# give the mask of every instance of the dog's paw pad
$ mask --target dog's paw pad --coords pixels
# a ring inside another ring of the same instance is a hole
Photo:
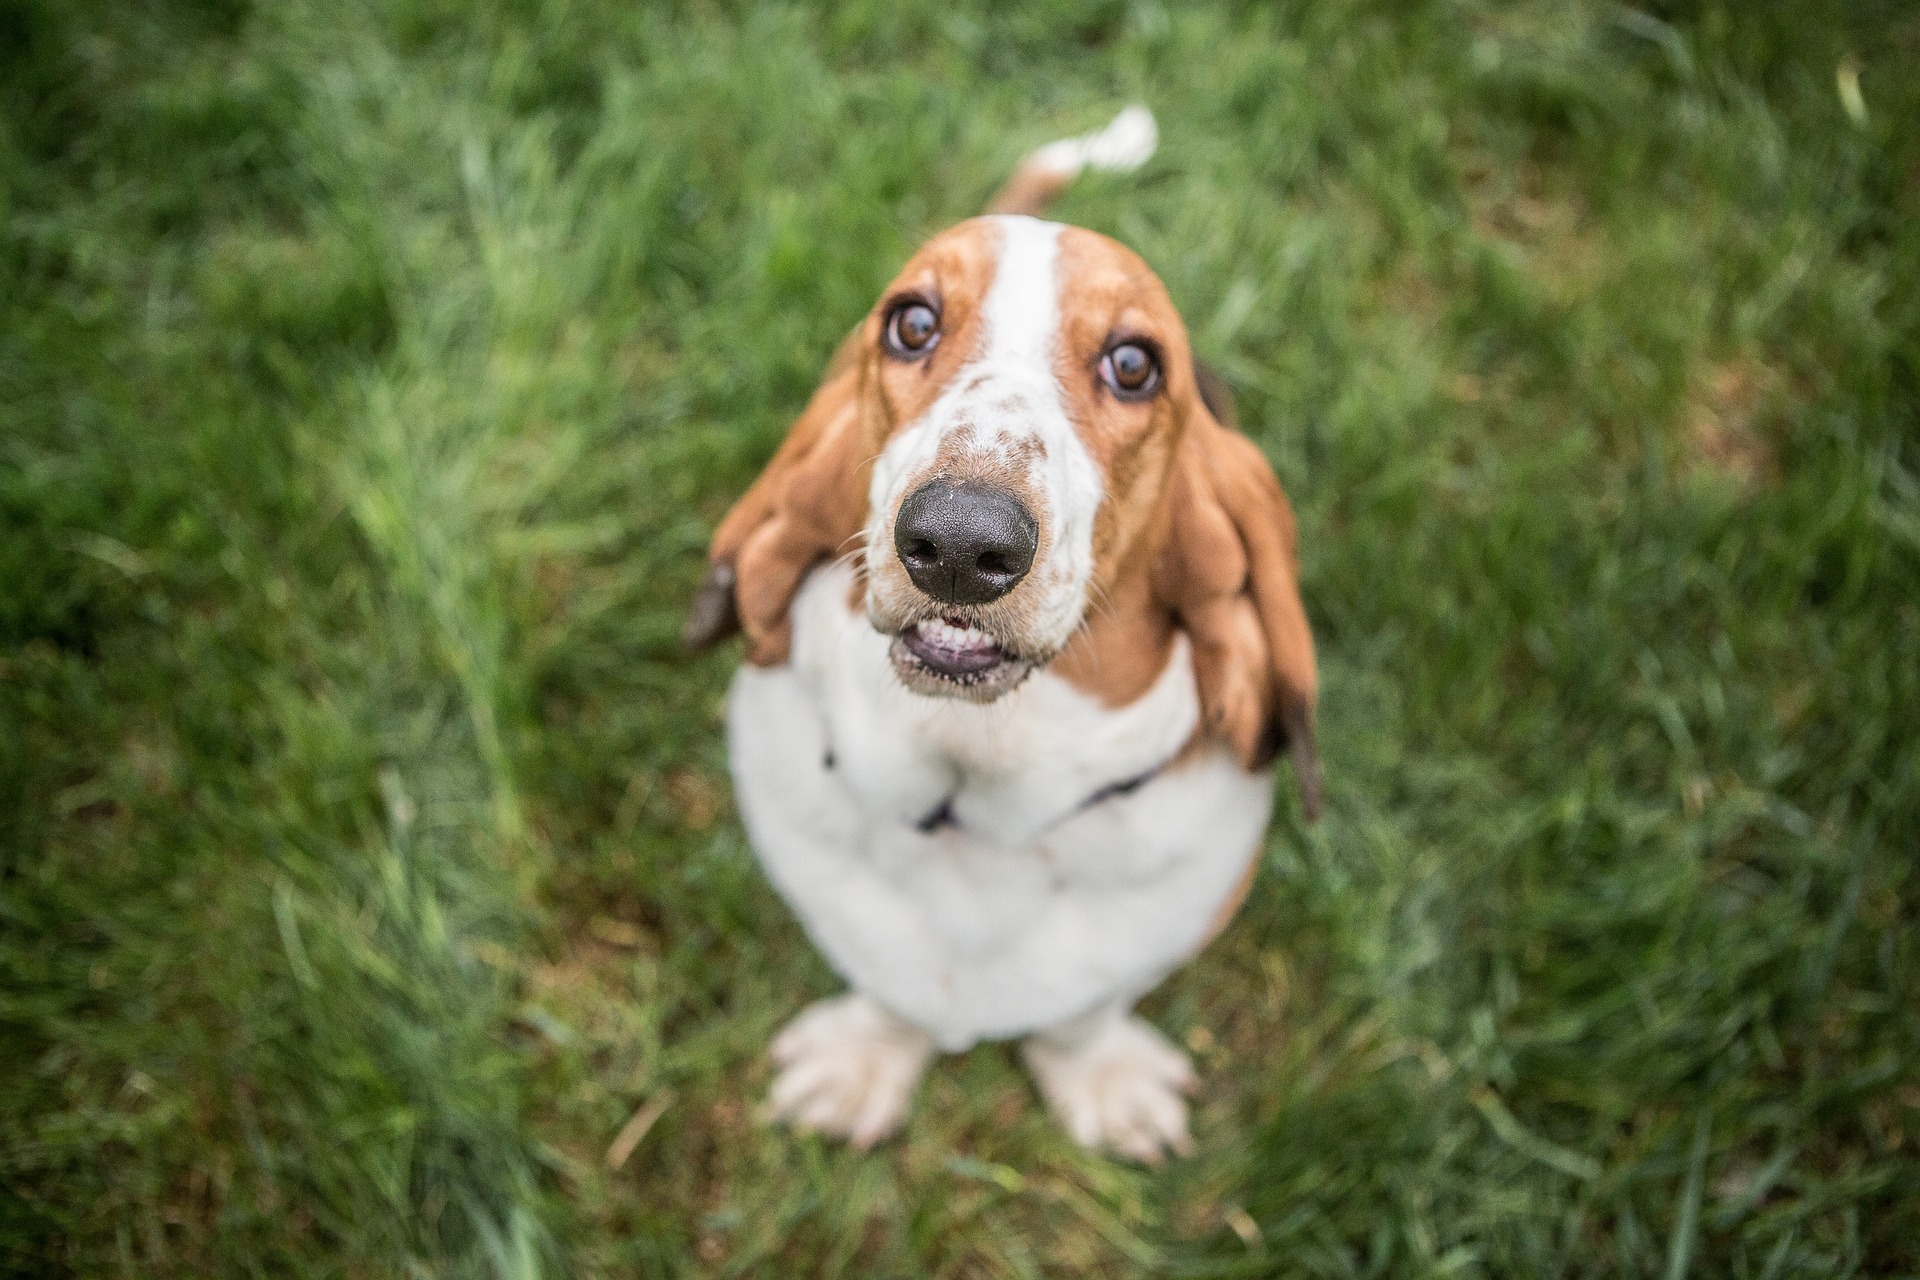
[[[1105,1150],[1149,1164],[1159,1164],[1169,1152],[1185,1156],[1193,1151],[1185,1098],[1198,1083],[1187,1058],[1154,1028],[1134,1017],[1108,1023],[1083,1042],[1064,1047],[1039,1036],[1025,1044],[1024,1056],[1051,1111],[1077,1142],[1091,1150]]]
[[[774,1039],[769,1054],[779,1069],[769,1095],[766,1114],[803,1132],[817,1132],[846,1139],[864,1150],[894,1133],[906,1118],[917,1083],[933,1053],[933,1043],[924,1033],[898,1019],[863,996],[849,995],[814,1003],[788,1024]]]

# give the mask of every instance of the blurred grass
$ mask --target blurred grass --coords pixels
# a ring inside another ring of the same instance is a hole
[[[949,4],[631,6],[562,0],[103,6],[0,4],[0,1148],[0,1259],[18,1274],[1887,1275],[1920,1270],[1920,1030],[1913,847],[1920,824],[1919,23],[1900,5],[1292,4],[1218,8],[1065,0],[1008,11]],[[1024,148],[1139,98],[1161,114],[1164,151],[1141,176],[1086,181],[1061,214],[1126,239],[1158,267],[1294,496],[1323,661],[1330,815],[1314,829],[1282,817],[1257,892],[1229,934],[1150,1003],[1204,1066],[1200,1156],[1157,1175],[1084,1158],[1053,1130],[1002,1050],[942,1063],[903,1141],[867,1157],[756,1126],[766,1036],[832,980],[754,869],[727,801],[716,711],[732,657],[687,661],[672,643],[707,529],[775,443],[837,339],[921,236],[973,211]],[[603,1156],[630,1117],[656,1116],[618,1171]]]

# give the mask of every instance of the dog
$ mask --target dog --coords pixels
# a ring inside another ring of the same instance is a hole
[[[1295,523],[1286,497],[1260,450],[1239,432],[1223,384],[1195,361],[1179,314],[1146,262],[1109,237],[1034,217],[1085,168],[1131,169],[1153,152],[1158,129],[1144,108],[1130,108],[1105,129],[1031,152],[987,212],[927,241],[836,352],[817,391],[763,472],[718,526],[686,633],[697,648],[743,630],[747,656],[730,689],[726,726],[737,803],[762,867],[850,991],[807,1007],[773,1039],[772,1116],[867,1148],[898,1129],[933,1055],[1014,1037],[1049,1109],[1081,1145],[1150,1163],[1192,1150],[1186,1101],[1197,1080],[1186,1056],[1131,1008],[1222,929],[1248,891],[1271,810],[1273,760],[1288,751],[1309,818],[1319,813],[1314,645],[1298,587]]]

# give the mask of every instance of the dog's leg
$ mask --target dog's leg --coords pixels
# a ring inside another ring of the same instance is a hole
[[[770,1092],[768,1113],[804,1132],[819,1132],[846,1138],[863,1151],[896,1131],[907,1115],[915,1088],[936,1047],[931,1037],[863,995],[852,993],[814,1003],[792,1020],[773,1040],[769,1053],[779,1070]]]
[[[1076,1141],[1090,1149],[1106,1149],[1151,1165],[1160,1163],[1168,1151],[1184,1156],[1192,1151],[1185,1098],[1198,1084],[1188,1059],[1159,1031],[1129,1012],[1130,1001],[1112,1003],[1071,1022],[1028,1037],[1021,1051],[1051,1112]]]

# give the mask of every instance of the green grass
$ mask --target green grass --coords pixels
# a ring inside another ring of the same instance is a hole
[[[29,1275],[1901,1275],[1920,1263],[1920,245],[1920,23],[1897,4],[1292,3],[1237,8],[1063,0],[994,12],[951,1],[800,8],[530,0],[100,6],[0,3],[0,1266]],[[1086,180],[1060,215],[1121,237],[1157,267],[1294,498],[1323,669],[1328,816],[1307,828],[1285,798],[1254,896],[1227,935],[1148,1003],[1203,1067],[1198,1157],[1153,1173],[1082,1156],[1052,1126],[1002,1048],[940,1063],[902,1140],[867,1156],[756,1124],[771,1030],[835,982],[755,869],[728,800],[717,710],[735,654],[686,659],[674,642],[709,528],[771,450],[841,335],[921,237],[975,210],[1024,149],[1138,98],[1159,112],[1164,150],[1141,175]],[[603,1153],[645,1106],[659,1117],[617,1172]]]

